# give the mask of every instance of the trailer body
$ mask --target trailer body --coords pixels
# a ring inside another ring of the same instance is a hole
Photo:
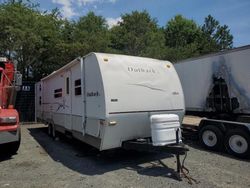
[[[185,113],[184,98],[180,81],[174,67],[170,62],[138,57],[120,55],[97,53],[90,53],[89,55],[78,58],[46,77],[36,84],[36,118],[41,121],[50,125],[53,130],[68,134],[101,150],[104,150],[121,147],[124,141],[142,138],[151,137],[150,122],[150,116],[154,114],[177,114],[181,122]]]
[[[199,125],[199,139],[202,145],[209,149],[216,150],[220,150],[224,147],[230,153],[236,156],[244,158],[250,157],[250,71],[250,45],[242,47],[196,58],[189,59],[176,63],[175,66],[181,81],[185,98],[185,104],[187,113],[193,115],[200,115],[211,119],[203,119]]]
[[[176,63],[175,67],[181,81],[185,98],[185,103],[187,112],[210,112],[234,114],[250,114],[250,76],[249,72],[250,68],[250,45],[217,53],[196,58],[189,59]]]

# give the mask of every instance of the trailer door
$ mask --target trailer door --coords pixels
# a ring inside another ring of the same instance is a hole
[[[76,64],[71,68],[71,74],[72,98],[72,129],[75,131],[82,133],[83,131],[83,119],[84,109],[83,96],[84,94],[82,89],[83,89],[82,71],[81,69],[82,67],[80,62]]]
[[[71,82],[71,71],[69,70],[67,70],[64,75],[65,79],[65,93],[63,101],[65,108],[65,113],[64,118],[65,122],[64,120],[65,125],[64,125],[66,129],[71,130],[72,128],[72,90],[70,82]]]

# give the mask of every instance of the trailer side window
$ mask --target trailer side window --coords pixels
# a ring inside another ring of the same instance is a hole
[[[75,95],[81,95],[81,79],[75,80],[75,84],[74,82],[75,86]]]
[[[69,94],[69,77],[67,77],[66,80],[66,94]]]
[[[54,98],[58,98],[62,97],[62,88],[54,90]]]

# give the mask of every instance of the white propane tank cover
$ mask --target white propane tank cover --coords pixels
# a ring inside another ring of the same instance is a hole
[[[160,122],[176,121],[179,121],[179,116],[175,114],[159,114],[155,115],[151,115],[151,123]]]
[[[162,146],[176,143],[176,131],[178,130],[179,143],[180,141],[181,143],[181,135],[180,124],[178,115],[172,114],[156,114],[158,115],[153,115],[150,117],[151,125],[151,131],[152,141],[154,146]]]

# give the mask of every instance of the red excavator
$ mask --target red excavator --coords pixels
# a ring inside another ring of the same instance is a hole
[[[17,72],[13,62],[4,57],[0,57],[0,146],[1,150],[8,154],[12,155],[16,153],[19,148],[20,144],[21,136],[19,121],[19,115],[17,111],[14,107],[16,95],[16,93],[19,89],[22,83],[22,75]],[[4,154],[1,151],[0,154]]]

